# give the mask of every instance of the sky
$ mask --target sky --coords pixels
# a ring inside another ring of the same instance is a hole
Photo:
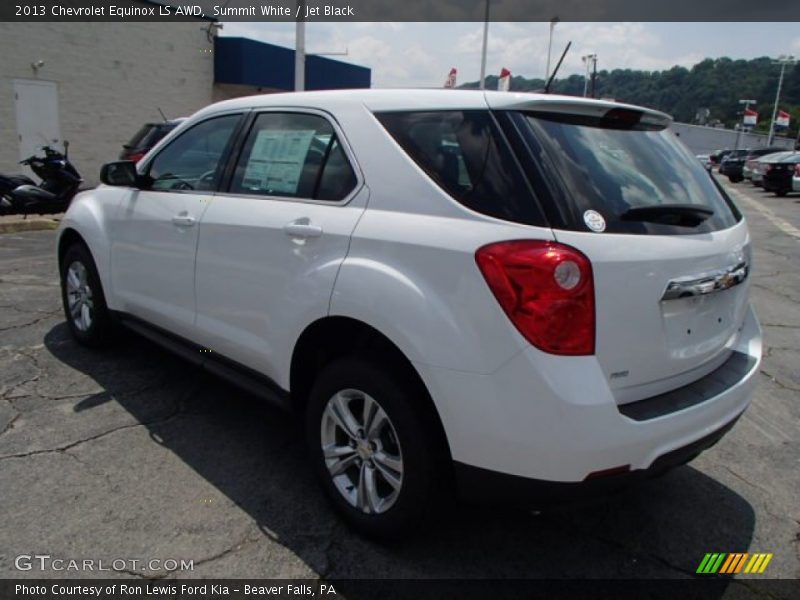
[[[800,57],[800,31],[795,23],[585,23],[561,22],[554,29],[551,64],[553,68],[568,40],[574,42],[559,72],[559,77],[586,71],[580,56],[595,52],[598,57],[598,70],[624,68],[647,70],[667,69],[675,65],[690,66],[707,57],[750,58],[791,54]],[[306,27],[306,49],[308,53],[339,53],[347,51],[348,55],[330,57],[372,68],[372,87],[441,87],[451,67],[458,68],[458,84],[479,79],[483,23],[308,23]],[[508,68],[514,75],[544,78],[550,25],[547,21],[524,23],[490,23],[487,74],[498,74],[501,68]],[[247,37],[287,47],[294,48],[295,23],[224,22],[223,35]]]

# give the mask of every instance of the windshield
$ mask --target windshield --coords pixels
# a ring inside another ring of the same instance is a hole
[[[523,112],[524,134],[542,169],[542,175],[548,180],[566,228],[588,232],[587,218],[598,212],[605,223],[604,231],[615,233],[691,234],[708,232],[731,227],[739,218],[738,211],[703,167],[670,130],[646,127],[633,120],[620,126],[619,122],[610,126],[608,120],[570,117],[556,114]],[[694,205],[714,212],[710,217],[693,226],[668,224],[668,218],[662,223],[632,221],[623,217],[635,209],[669,205]]]

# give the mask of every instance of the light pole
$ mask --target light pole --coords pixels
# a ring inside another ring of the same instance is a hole
[[[776,61],[773,61],[773,64],[780,64],[781,68],[772,116],[767,144],[768,148],[772,143],[774,138],[775,124],[779,104],[780,94],[786,66],[795,64],[796,62],[794,56],[780,55]]]
[[[489,20],[489,10],[490,0],[486,0],[485,9],[485,15],[483,35],[482,53],[481,60],[480,76],[479,89],[485,89],[485,78],[487,54]]]
[[[595,53],[582,56],[582,60],[586,67],[585,82],[583,94],[583,97],[587,97],[591,67],[592,64],[596,64],[597,56]]]
[[[546,68],[545,81],[546,82],[548,81],[550,74],[551,53],[553,37],[554,29],[556,25],[560,20],[557,16],[550,19],[549,37]]]
[[[744,109],[743,116],[745,117],[749,108],[750,104],[756,104],[758,101],[751,99],[741,99],[737,101],[740,104],[744,104]],[[743,118],[741,123],[737,123],[737,127],[738,131],[736,139],[735,146],[734,150],[738,150],[741,136],[744,125],[744,118]]]
[[[305,0],[298,0],[297,4],[298,8],[298,19],[296,22],[295,67],[295,92],[304,91],[305,87],[305,23],[300,15],[304,14],[304,10]]]

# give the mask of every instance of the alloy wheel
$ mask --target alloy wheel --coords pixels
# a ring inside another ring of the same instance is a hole
[[[66,282],[67,302],[70,316],[73,323],[78,330],[82,332],[88,331],[92,324],[94,315],[94,306],[93,293],[88,280],[88,271],[81,261],[74,261],[69,266],[66,273]]]
[[[378,514],[386,512],[395,504],[403,486],[403,464],[402,453],[395,429],[387,414],[376,400],[362,391],[354,389],[346,389],[338,392],[329,399],[322,414],[321,425],[321,446],[327,470],[337,490],[350,505],[365,514]]]

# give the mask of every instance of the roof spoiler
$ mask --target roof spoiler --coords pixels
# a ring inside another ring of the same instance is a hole
[[[634,111],[641,114],[640,123],[656,128],[664,129],[670,126],[673,120],[671,116],[662,112],[634,105],[575,97],[538,94],[512,93],[505,93],[499,98],[492,94],[486,94],[486,101],[491,109],[506,110],[518,110],[555,113],[596,118],[602,118],[608,115],[625,111]]]

